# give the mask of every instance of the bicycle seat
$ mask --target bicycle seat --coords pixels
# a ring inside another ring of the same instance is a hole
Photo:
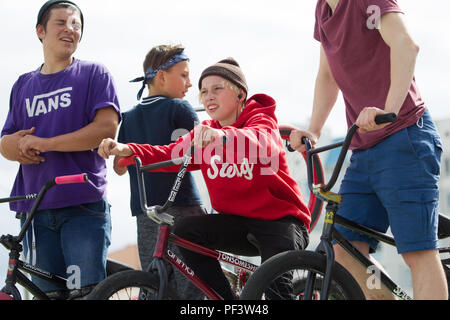
[[[449,218],[441,213],[439,214],[438,227],[438,237],[439,239],[443,239],[449,237],[450,235],[450,218]]]

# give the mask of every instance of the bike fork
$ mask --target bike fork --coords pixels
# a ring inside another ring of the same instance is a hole
[[[167,288],[168,284],[168,276],[166,267],[163,260],[160,258],[155,258],[152,262],[149,267],[148,272],[151,272],[151,270],[157,270],[157,271],[159,278],[159,286],[158,291],[157,300],[164,300],[166,297]]]
[[[333,203],[329,203],[326,208],[326,212],[321,240],[315,252],[324,253],[326,257],[326,267],[320,295],[322,300],[327,300],[331,281],[332,268],[335,260],[334,250],[332,246],[332,234],[334,223],[334,217],[337,210],[337,204]],[[309,272],[307,278],[305,294],[305,299],[311,299],[312,297],[316,275],[314,272]]]
[[[166,225],[162,225],[159,227],[158,238],[157,242],[153,256],[154,258],[152,262],[149,267],[148,272],[155,269],[157,270],[159,277],[159,287],[157,300],[161,300],[165,299],[167,291],[168,285],[168,275],[166,266],[163,259],[164,255],[166,254],[168,237],[170,233],[170,228]]]

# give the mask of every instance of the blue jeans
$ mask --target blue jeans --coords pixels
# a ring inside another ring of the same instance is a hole
[[[110,206],[106,200],[96,202],[56,209],[39,210],[34,217],[32,231],[30,227],[24,242],[24,251],[26,256],[31,253],[30,262],[41,269],[60,276],[69,280],[66,287],[60,287],[43,279],[36,277],[32,277],[32,281],[44,292],[79,288],[98,283],[106,277],[106,266],[107,250],[110,244],[111,227]],[[35,254],[29,250],[34,236]],[[22,225],[27,217],[22,217]]]
[[[352,155],[350,165],[346,172],[339,192],[344,197],[338,209],[338,214],[358,223],[382,232],[386,232],[389,226],[395,239],[398,253],[433,249],[437,248],[438,204],[439,195],[438,184],[442,146],[439,136],[427,110],[418,123],[397,132],[388,137],[373,147],[365,150],[355,150]],[[365,242],[369,244],[372,252],[376,249],[378,241],[340,226],[336,225],[336,229],[342,233],[348,240]]]

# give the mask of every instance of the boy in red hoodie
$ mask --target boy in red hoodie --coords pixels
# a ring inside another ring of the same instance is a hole
[[[276,103],[271,97],[258,93],[247,100],[248,89],[245,78],[237,62],[229,57],[205,69],[199,79],[200,99],[211,119],[204,121],[192,131],[174,143],[166,146],[139,145],[131,143],[122,145],[111,139],[104,139],[99,148],[99,154],[106,159],[111,155],[122,157],[139,156],[144,165],[180,157],[193,144],[197,147],[190,170],[201,170],[209,192],[212,208],[221,213],[195,217],[188,217],[178,220],[172,231],[179,236],[211,248],[244,256],[261,255],[262,262],[276,254],[288,250],[305,249],[309,241],[307,229],[310,222],[310,213],[302,197],[296,182],[290,177],[283,144],[279,134],[275,111]],[[183,249],[181,251],[186,263],[205,281],[225,299],[235,299],[234,295],[218,261]],[[256,241],[258,249],[247,239],[250,233]],[[227,143],[222,146],[223,136],[227,136]]]

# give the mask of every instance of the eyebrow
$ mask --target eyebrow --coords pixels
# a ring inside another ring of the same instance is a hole
[[[68,20],[63,19],[57,19],[53,20],[56,22],[62,22],[64,23]]]
[[[64,18],[60,18],[56,17],[52,18],[54,19],[54,21],[64,22],[69,20],[72,19],[78,22],[80,22],[80,20],[76,17],[69,16],[68,18],[70,19]]]
[[[225,83],[222,82],[220,83],[213,84],[208,87],[212,87],[210,88],[214,87],[225,86]]]
[[[225,85],[221,84],[212,84],[214,85],[210,85],[209,87],[204,87],[201,89],[206,89],[220,87]]]

